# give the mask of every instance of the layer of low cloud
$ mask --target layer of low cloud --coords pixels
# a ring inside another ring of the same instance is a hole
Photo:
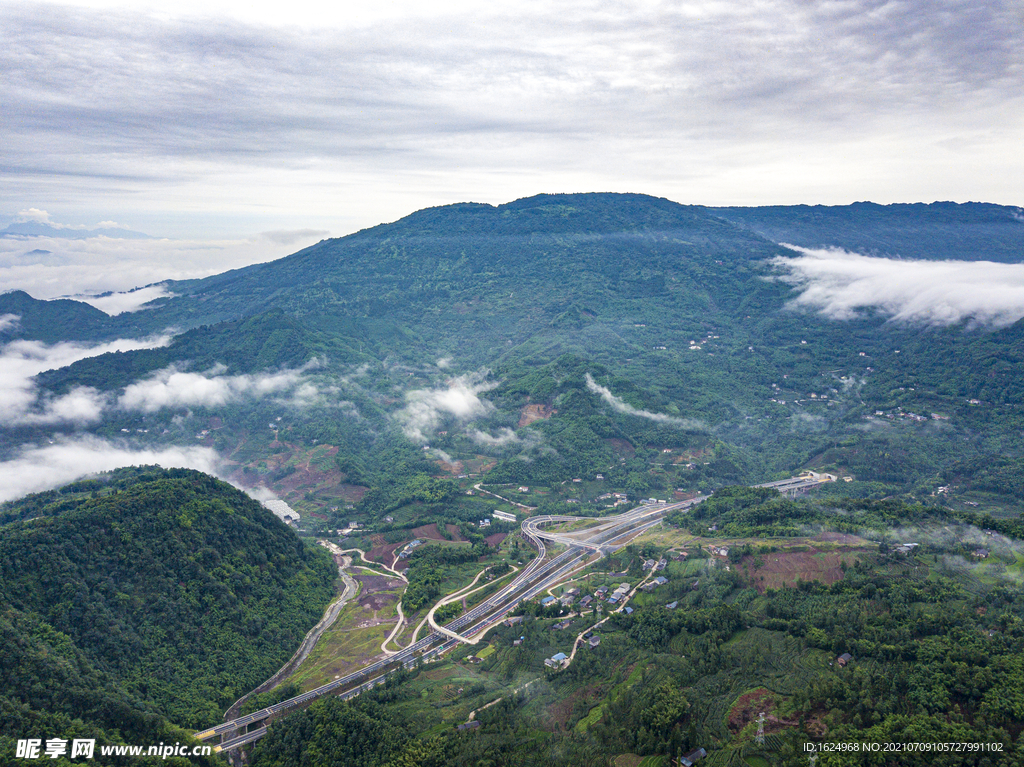
[[[701,430],[707,427],[702,422],[692,419],[685,419],[641,409],[634,407],[615,395],[607,388],[597,383],[588,372],[585,377],[587,387],[591,392],[600,395],[602,399],[616,411],[628,415],[639,417],[676,428],[692,430]]]
[[[157,285],[124,292],[118,292],[100,296],[73,296],[78,300],[91,305],[111,316],[138,311],[146,304],[161,298],[174,296],[166,287]]]
[[[837,249],[809,249],[786,245],[802,255],[795,257],[778,257],[773,262],[786,273],[780,278],[798,288],[801,293],[791,302],[791,306],[813,309],[832,319],[847,320],[860,316],[865,310],[877,310],[896,321],[937,326],[948,325],[968,320],[978,324],[1000,327],[1009,325],[1024,317],[1024,264],[1010,264],[979,261],[925,261],[870,257]]]
[[[15,458],[0,463],[0,502],[15,499],[27,494],[52,489],[88,475],[125,466],[154,464],[169,468],[191,468],[216,475],[219,460],[218,455],[211,448],[197,447],[176,447],[141,449],[91,436],[84,436],[62,441],[52,445],[25,447]]]
[[[149,377],[127,386],[117,400],[119,409],[152,413],[166,408],[219,407],[248,398],[255,398],[290,392],[300,397],[298,401],[310,403],[318,392],[313,384],[301,380],[304,371],[297,369],[260,374],[224,375],[226,369],[220,366],[204,373],[184,371],[172,366],[158,371]]]
[[[161,297],[162,288],[154,284],[169,280],[193,279],[282,257],[317,241],[322,232],[281,243],[261,236],[246,239],[198,241],[157,239],[145,240],[124,240],[102,237],[74,240],[64,240],[46,237],[0,238],[0,291],[19,289],[39,299],[103,294],[112,291],[122,294],[100,298],[79,298],[106,312],[114,314],[137,309],[143,301]],[[132,290],[145,285],[154,286],[140,290]]]
[[[406,405],[393,416],[401,425],[404,432],[409,439],[422,443],[429,441],[428,433],[436,430],[445,418],[452,417],[463,423],[485,416],[494,411],[493,404],[477,395],[496,387],[497,383],[484,381],[479,373],[450,378],[445,388],[417,389],[405,394]]]
[[[33,376],[47,370],[59,369],[80,360],[110,352],[154,348],[166,345],[170,340],[170,336],[159,336],[146,339],[122,339],[95,345],[71,343],[46,344],[36,341],[20,340],[9,343],[0,348],[0,425],[46,424],[67,423],[87,424],[98,421],[106,404],[106,397],[90,387],[79,387],[59,398],[40,398]]]

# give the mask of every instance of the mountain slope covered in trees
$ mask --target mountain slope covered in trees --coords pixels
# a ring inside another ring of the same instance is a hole
[[[154,743],[184,735],[173,727],[195,728],[218,722],[225,707],[269,676],[289,657],[333,595],[334,567],[325,553],[305,546],[282,522],[238,490],[200,472],[151,468],[121,471],[3,506],[0,533],[0,629],[3,635],[1,739],[22,738],[86,733],[102,742]]]

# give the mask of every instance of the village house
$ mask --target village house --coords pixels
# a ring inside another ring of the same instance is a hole
[[[566,653],[560,652],[545,660],[545,665],[549,668],[560,668],[567,659]]]

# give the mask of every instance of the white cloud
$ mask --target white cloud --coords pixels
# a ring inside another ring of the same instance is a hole
[[[289,370],[267,374],[223,375],[225,369],[222,365],[204,373],[185,372],[172,366],[158,371],[148,378],[128,385],[118,399],[117,406],[122,409],[146,412],[155,412],[164,408],[189,407],[196,406],[217,407],[249,397],[257,397],[294,390],[302,390],[305,395],[315,395],[315,388],[312,392],[304,384],[300,386],[301,370]]]
[[[11,423],[30,425],[70,423],[78,425],[86,425],[100,421],[109,401],[108,396],[91,387],[75,387],[68,394],[31,403],[35,406],[16,416],[17,420]]]
[[[163,286],[152,286],[125,292],[121,292],[98,296],[72,296],[77,300],[87,303],[111,316],[138,311],[147,303],[161,298],[174,296]]]
[[[897,321],[940,326],[970,320],[980,324],[1004,327],[1024,317],[1024,264],[1010,264],[979,261],[925,261],[870,257],[837,249],[810,249],[786,245],[803,255],[794,258],[778,257],[773,262],[787,272],[781,279],[797,287],[801,294],[791,302],[791,306],[811,308],[832,319],[847,320],[858,316],[862,310],[875,309]]]
[[[0,424],[8,425],[71,422],[91,422],[98,419],[104,403],[104,397],[93,389],[80,387],[59,398],[40,401],[33,377],[43,371],[61,368],[83,359],[109,352],[161,347],[170,342],[170,336],[160,336],[147,339],[122,339],[102,344],[88,346],[74,343],[61,343],[49,345],[36,341],[20,340],[11,342],[0,348]]]
[[[331,233],[327,230],[307,229],[300,229],[296,230],[279,230],[263,232],[258,236],[276,244],[290,246],[300,242],[312,243],[329,237]]]
[[[16,327],[20,321],[20,316],[15,314],[6,313],[1,315],[0,316],[0,332],[6,331],[7,329]]]
[[[405,394],[406,406],[395,413],[394,417],[402,424],[403,431],[410,439],[420,442],[429,441],[424,432],[435,430],[446,415],[454,416],[458,421],[465,422],[486,415],[494,410],[493,404],[480,398],[478,394],[497,387],[497,383],[482,381],[483,374],[470,374],[449,379],[446,389],[416,389]]]
[[[0,291],[20,289],[37,298],[46,299],[74,295],[95,295],[112,291],[129,291],[141,285],[152,285],[168,280],[193,279],[282,257],[317,241],[318,237],[300,238],[286,245],[260,236],[248,239],[199,241],[158,239],[134,240],[98,237],[76,240],[69,240],[47,237],[0,238]],[[123,297],[112,296],[101,299],[82,299],[109,313],[133,310],[132,301],[146,295],[138,296],[136,291]],[[49,251],[45,253],[26,253],[27,250]],[[160,296],[154,292],[150,300]],[[157,291],[159,287],[143,289]]]
[[[510,444],[522,442],[513,430],[507,427],[502,427],[496,436],[482,431],[478,429],[472,429],[467,431],[467,435],[470,439],[479,444],[486,447],[501,447]]]
[[[702,422],[691,419],[685,419],[636,408],[617,397],[607,388],[596,383],[591,375],[586,373],[586,387],[592,392],[601,396],[603,400],[618,412],[625,414],[639,417],[678,428],[694,430],[707,428]]]
[[[217,473],[218,455],[212,449],[203,447],[138,449],[112,443],[96,437],[88,436],[65,440],[54,445],[25,447],[14,459],[0,462],[0,502],[15,499],[27,494],[55,488],[84,476],[125,466],[157,464],[166,468],[190,468],[213,474]]]
[[[19,211],[14,221],[21,223],[32,222],[52,224],[50,217],[47,211],[34,208],[30,208]]]
[[[265,486],[261,485],[243,489],[249,496],[258,501],[263,502],[271,500],[280,500],[278,495]]]
[[[428,456],[439,459],[449,464],[454,464],[455,460],[449,453],[437,448],[431,448],[427,453]]]

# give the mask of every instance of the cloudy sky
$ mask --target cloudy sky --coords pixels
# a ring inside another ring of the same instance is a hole
[[[731,204],[968,201],[1024,204],[1019,178],[1024,178],[1024,11],[1019,3],[977,0],[919,2],[771,0],[740,2],[418,2],[343,3],[325,12],[323,3],[139,2],[0,2],[0,227],[20,217],[72,225],[118,225],[190,243],[193,251],[218,242],[197,261],[208,267],[212,253],[230,265],[283,255],[320,238],[395,219],[424,206],[468,200],[497,203],[541,192],[642,191],[686,203]],[[192,264],[179,246],[165,258],[170,277],[194,275]],[[20,251],[2,267],[33,266]]]

